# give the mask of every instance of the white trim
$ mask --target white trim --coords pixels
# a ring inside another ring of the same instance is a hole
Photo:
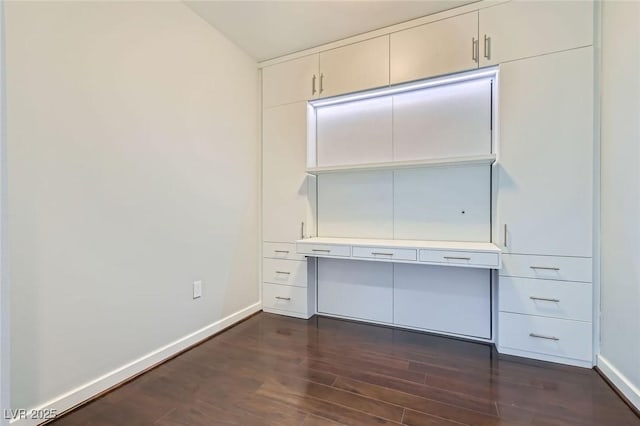
[[[597,365],[600,370],[613,384],[627,399],[630,402],[638,409],[640,409],[640,389],[635,385],[606,359],[606,358],[598,354]]]
[[[0,4],[0,414],[11,407],[10,396],[10,328],[9,324],[10,318],[9,283],[7,255],[7,176],[7,162],[6,151],[7,131],[6,108],[6,82],[5,45],[4,0]],[[0,415],[0,425],[7,425],[8,421],[4,419],[4,415]]]
[[[214,335],[226,328],[261,310],[263,302],[259,301],[220,320],[206,326],[173,342],[109,372],[64,394],[58,396],[33,409],[28,409],[27,414],[33,410],[54,410],[58,413],[62,413],[93,397],[154,366],[197,343]],[[12,420],[11,424],[20,426],[37,425],[44,420],[27,418]]]
[[[258,67],[261,68],[292,60],[345,46],[351,44],[386,35],[418,26],[475,11],[494,6],[512,0],[483,0],[478,2],[465,5],[437,13],[414,19],[400,23],[332,42],[319,46],[292,53],[282,56],[258,62]]]

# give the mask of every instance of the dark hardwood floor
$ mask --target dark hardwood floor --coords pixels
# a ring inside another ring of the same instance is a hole
[[[499,357],[490,346],[423,334],[319,317],[307,321],[261,313],[55,421],[56,425],[315,425],[374,425],[395,424],[418,425],[640,425],[640,420],[595,371],[509,357]]]

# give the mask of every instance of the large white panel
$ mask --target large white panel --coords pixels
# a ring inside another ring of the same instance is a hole
[[[491,296],[490,271],[481,269],[399,264],[394,264],[394,324],[484,338],[491,338]]]
[[[318,312],[369,320],[391,323],[393,319],[393,264],[380,262],[338,260],[330,259],[318,259]]]
[[[379,37],[348,45],[320,53],[321,80],[322,78],[320,96],[324,97],[363,90],[381,86],[389,85],[389,35]]]
[[[505,252],[521,254],[592,257],[593,169],[593,55],[590,47],[501,64],[500,79],[500,123],[499,188],[497,196],[499,243],[505,243],[504,225],[508,225]]]
[[[473,43],[478,40],[478,11],[469,13],[437,21],[390,34],[390,76],[391,84],[471,69],[479,67]]]
[[[325,237],[384,238],[393,239],[393,174],[389,171],[376,171],[372,172],[340,173],[327,174],[318,177],[318,236]]]
[[[270,242],[293,242],[301,237],[302,222],[309,222],[308,213],[311,209],[310,203],[312,199],[308,197],[309,186],[307,180],[312,179],[305,175],[306,143],[306,102],[301,102],[265,109],[263,115],[263,240]]]
[[[556,1],[512,1],[482,9],[479,14],[480,50],[480,66],[502,63],[516,59],[535,56],[593,44],[593,1]]]
[[[485,166],[464,166],[462,167],[445,167],[399,170],[394,172],[394,236],[398,239],[442,240],[488,242],[490,238],[490,168]]]
[[[491,153],[491,96],[492,88],[491,80],[485,79],[457,84],[452,84],[401,94],[393,97],[393,160],[398,161],[432,158],[479,155]]]
[[[317,108],[317,166],[327,166],[392,161],[392,101],[391,97],[383,97]]]
[[[262,73],[262,79],[263,95],[262,100],[264,108],[279,105],[307,100],[317,96],[317,83],[319,63],[319,56],[315,54],[263,68]],[[316,82],[314,87],[314,77]]]

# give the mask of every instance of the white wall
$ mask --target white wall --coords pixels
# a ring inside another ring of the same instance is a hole
[[[9,319],[9,292],[6,245],[7,228],[6,223],[6,198],[7,194],[6,169],[6,101],[5,70],[5,49],[4,2],[0,2],[0,9],[0,413],[9,408],[10,404],[10,379]],[[0,415],[0,425],[8,424],[8,419]]]
[[[12,289],[12,407],[29,408],[42,404],[223,318],[258,302],[258,76],[256,63],[180,2],[9,2],[6,6],[7,29],[8,97],[9,249]],[[192,301],[192,281],[203,280],[204,297]]]
[[[603,1],[602,6],[602,78],[601,82],[602,98],[601,112],[602,116],[601,143],[602,150],[601,215],[601,348],[598,365],[635,404],[640,408],[640,188],[640,84],[640,2]]]

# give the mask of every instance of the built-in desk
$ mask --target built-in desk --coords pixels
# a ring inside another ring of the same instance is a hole
[[[296,241],[296,250],[298,254],[311,257],[362,260],[382,262],[425,264],[488,269],[501,269],[501,249],[493,243],[471,242],[404,240],[367,239],[314,237]]]

